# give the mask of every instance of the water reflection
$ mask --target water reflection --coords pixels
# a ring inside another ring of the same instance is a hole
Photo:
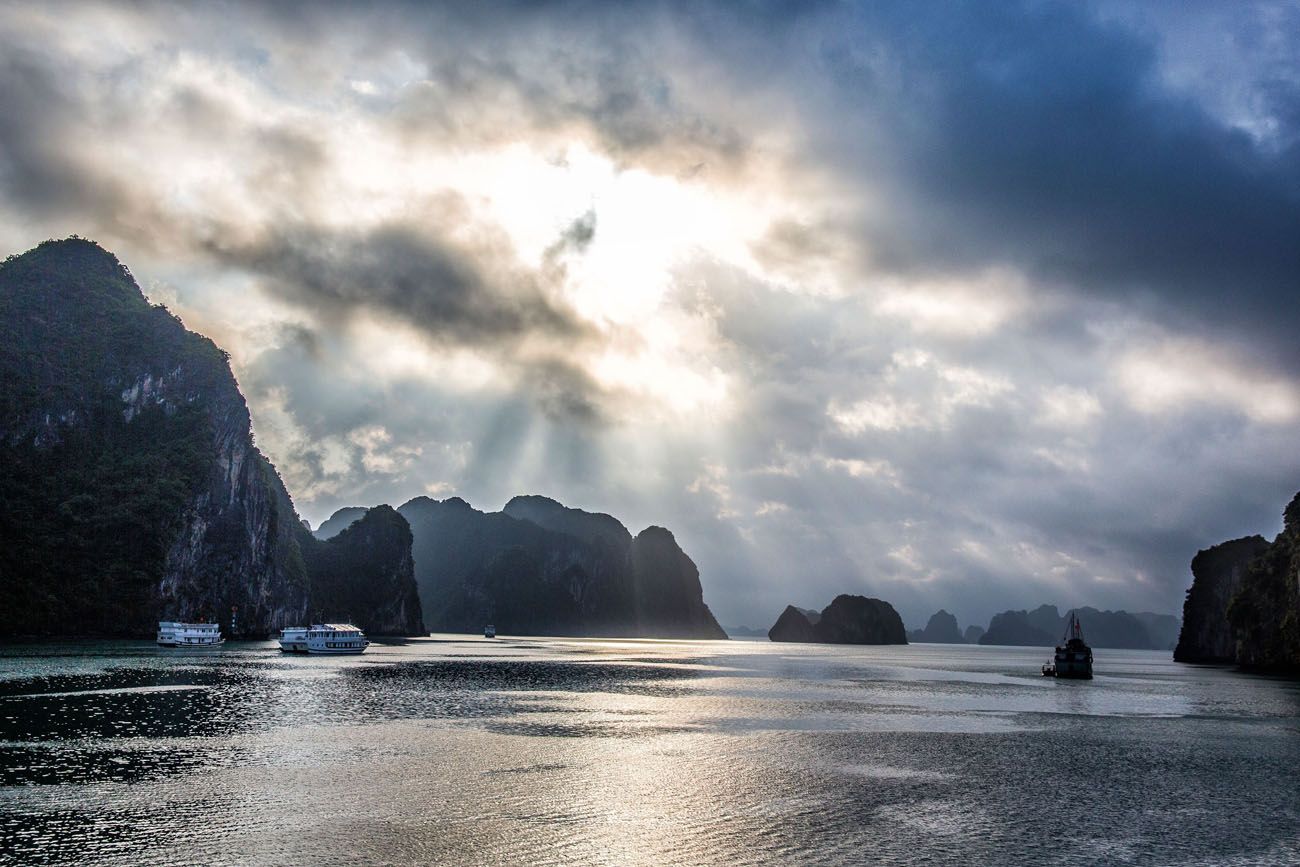
[[[991,648],[824,648],[741,643],[443,640],[376,646],[360,658],[281,657],[270,644],[229,645],[215,654],[170,655],[124,642],[0,650],[0,851],[24,861],[123,863],[336,861],[472,863],[1026,863],[1283,863],[1296,852],[1300,797],[1292,777],[1300,752],[1296,683],[1176,665],[1155,654],[1113,652],[1093,683],[1059,683],[1037,677],[1038,652]]]

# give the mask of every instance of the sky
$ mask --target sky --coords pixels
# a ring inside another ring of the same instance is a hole
[[[964,625],[1042,603],[1179,612],[1195,551],[1231,537],[1279,531],[1281,509],[1300,486],[1300,5],[1295,2],[1032,2],[279,4],[0,3],[0,256],[76,233],[115,251],[149,296],[227,350],[252,413],[255,436],[313,526],[340,507],[458,496],[487,511],[528,492],[619,517],[632,530],[666,525],[699,566],[706,599],[722,623],[769,626],[787,603],[820,609],[842,591],[889,599],[912,627],[943,606]]]

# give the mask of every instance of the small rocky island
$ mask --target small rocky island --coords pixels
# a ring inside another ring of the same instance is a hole
[[[788,605],[768,633],[770,641],[851,644],[908,644],[907,636],[901,617],[889,603],[879,599],[841,593],[821,613]]]

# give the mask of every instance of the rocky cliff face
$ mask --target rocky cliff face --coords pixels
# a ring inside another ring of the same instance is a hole
[[[1270,547],[1263,538],[1257,535],[1226,542],[1198,552],[1191,564],[1193,583],[1185,599],[1182,630],[1174,654],[1174,660],[1184,662],[1227,663],[1236,662],[1236,639],[1227,617],[1228,606],[1238,590],[1249,563]]]
[[[1237,639],[1236,661],[1243,666],[1273,671],[1300,672],[1300,493],[1284,511],[1284,529],[1269,547],[1249,563],[1236,594],[1228,606],[1227,616]]]
[[[303,532],[299,541],[312,583],[311,618],[314,622],[351,622],[372,635],[425,635],[420,601],[414,577],[411,530],[406,520],[388,505],[381,505],[369,510],[327,541],[321,541]]]
[[[0,634],[151,636],[159,619],[215,618],[232,637],[260,636],[305,619],[312,587],[296,536],[303,530],[279,476],[253,443],[248,410],[229,367],[227,356],[208,339],[189,331],[164,308],[149,305],[128,271],[110,254],[88,240],[72,239],[46,243],[0,267],[0,498],[6,505],[0,512]]]
[[[1186,662],[1234,662],[1244,666],[1283,672],[1300,672],[1300,493],[1285,508],[1283,530],[1271,544],[1257,536],[1230,541],[1198,553],[1192,562],[1193,582],[1185,600],[1183,628],[1174,659]]]
[[[433,631],[474,632],[491,622],[503,634],[532,634],[726,638],[704,603],[697,569],[666,529],[650,527],[635,538],[612,516],[582,512],[541,497],[517,497],[500,513],[483,513],[457,497],[439,502],[421,496],[398,509],[410,523],[414,537],[415,570],[427,623]]]
[[[771,641],[809,641],[819,643],[863,644],[908,644],[907,635],[900,616],[890,604],[882,600],[855,595],[841,594],[815,617],[793,606],[788,606],[768,634]]]
[[[816,621],[820,619],[820,612],[814,612],[798,608],[792,605],[788,605],[768,632],[769,639],[774,642],[797,642],[812,643],[818,640],[813,628]]]
[[[631,592],[636,619],[642,634],[663,637],[727,638],[703,600],[702,587],[696,565],[680,548],[671,532],[662,527],[652,526],[640,532],[632,541],[627,555],[632,585]]]

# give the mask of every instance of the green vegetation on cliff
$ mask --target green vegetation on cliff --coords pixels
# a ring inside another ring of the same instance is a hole
[[[0,266],[0,458],[0,634],[136,634],[154,629],[147,613],[186,505],[202,488],[216,454],[211,418],[194,405],[124,404],[121,392],[134,386],[138,376],[162,377],[178,367],[202,371],[201,380],[213,379],[212,366],[228,374],[225,356],[209,340],[190,333],[164,309],[149,305],[118,260],[89,241],[49,242]]]
[[[253,444],[248,410],[223,351],[161,307],[150,305],[119,260],[92,242],[75,238],[49,242],[0,264],[0,635],[152,635],[159,619],[216,618],[232,637],[260,636],[305,621],[309,607],[356,610],[351,584],[364,569],[342,574],[324,567],[315,588],[304,561],[300,533],[310,544],[277,471]],[[356,609],[380,623],[388,613],[420,633],[418,605],[407,617],[415,591],[410,569],[409,527],[393,512],[405,535],[405,549],[385,560],[390,598],[372,597],[373,609]]]
[[[425,634],[421,607],[413,574],[412,535],[408,522],[390,506],[382,505],[365,511],[364,515],[330,539],[324,541],[314,538],[304,527],[298,540],[312,583],[312,607],[310,620],[322,622],[350,621],[370,634]]]
[[[0,525],[0,634],[135,634],[153,629],[149,612],[168,549],[179,528],[183,508],[202,486],[213,456],[209,421],[203,413],[191,409],[170,415],[153,406],[127,424],[118,413],[94,412],[88,424],[64,432],[59,442],[43,449],[26,442],[0,448]]]

